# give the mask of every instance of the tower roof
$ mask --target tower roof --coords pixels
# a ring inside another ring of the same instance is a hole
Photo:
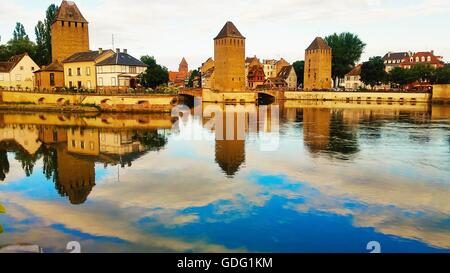
[[[180,65],[188,65],[188,64],[185,58],[183,57],[180,63]]]
[[[314,50],[321,49],[330,50],[331,48],[324,39],[320,37],[316,37],[309,47],[305,50]]]
[[[67,21],[83,23],[88,23],[86,19],[85,19],[75,3],[71,1],[67,1],[63,0],[57,12],[55,19],[55,21]]]
[[[232,22],[228,21],[224,26],[217,36],[214,40],[227,37],[238,38],[246,39],[245,38],[244,36],[243,36]]]

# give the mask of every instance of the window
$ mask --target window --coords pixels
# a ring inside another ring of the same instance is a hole
[[[75,140],[72,140],[72,147],[75,147],[76,145],[76,144]]]
[[[111,79],[111,86],[116,86],[117,85],[116,80],[115,76],[114,78],[113,76]]]
[[[90,144],[90,149],[93,150],[94,150],[95,146],[94,147],[94,142],[91,141]]]
[[[81,76],[81,68],[77,68],[77,76]]]
[[[86,70],[86,75],[89,76],[90,76],[91,72],[90,74],[90,67],[87,67]]]
[[[0,81],[4,81],[4,74],[0,73]]]
[[[416,57],[416,62],[419,62],[420,61],[419,57]]]
[[[130,73],[131,73],[135,74],[136,72],[136,67],[130,67]]]
[[[423,62],[425,62],[425,57],[423,55],[421,58],[422,63]]]
[[[72,76],[72,70],[70,67],[68,70],[68,75],[71,76]]]
[[[115,70],[115,66],[111,66],[111,72],[113,72],[114,74]]]
[[[89,79],[87,82],[87,88],[90,89],[92,88],[91,82]]]
[[[50,73],[50,86],[55,86],[55,74],[54,73]]]
[[[20,66],[20,70],[23,71],[24,70],[24,66]]]
[[[20,74],[17,74],[15,77],[16,81],[21,81],[22,78]]]
[[[61,26],[65,27],[64,26],[64,21],[61,21]]]
[[[99,86],[103,86],[103,78],[99,77],[101,78],[98,78],[98,84]]]
[[[69,81],[69,88],[72,89],[73,87],[73,82],[71,81]]]
[[[80,142],[81,149],[84,149],[85,147],[85,142],[83,141]]]
[[[427,59],[428,62],[431,62],[431,56],[428,56]]]
[[[35,69],[35,67],[31,67],[31,70],[34,71]]]

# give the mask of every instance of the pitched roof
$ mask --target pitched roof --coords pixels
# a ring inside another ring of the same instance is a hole
[[[7,73],[14,69],[15,66],[21,61],[23,57],[28,56],[27,52],[22,54],[13,56],[6,62],[0,62],[0,72],[5,73]]]
[[[291,69],[293,69],[293,66],[291,65],[287,66],[285,66],[281,68],[280,72],[278,73],[277,77],[284,79],[287,79],[289,76],[291,72]]]
[[[346,74],[346,76],[359,76],[361,75],[361,71],[362,65],[360,64],[358,65],[352,69],[349,73]]]
[[[69,57],[62,62],[64,63],[83,62],[94,61],[99,57],[108,52],[112,52],[112,50],[103,50],[102,52],[98,51],[94,51],[80,52],[74,54]]]
[[[406,52],[388,52],[383,58],[383,60],[401,60],[410,56],[410,53]]]
[[[244,36],[243,36],[232,22],[228,21],[219,33],[214,40],[227,37],[238,38],[246,39],[245,38]]]
[[[319,37],[316,37],[311,44],[306,50],[316,50],[321,49],[330,50],[331,48],[326,42],[323,38]]]
[[[57,61],[52,63],[47,66],[45,66],[38,70],[33,73],[36,73],[45,71],[52,72],[64,72],[63,65]]]
[[[83,16],[75,3],[71,1],[67,1],[63,0],[59,8],[55,17],[55,21],[67,21],[83,23],[88,23],[86,19]]]
[[[408,65],[421,63],[428,64],[437,64],[442,65],[445,63],[442,61],[442,57],[441,57],[434,55],[434,52],[416,52],[409,58],[404,59],[404,62],[403,60],[402,65]],[[419,62],[416,62],[416,58],[419,58]],[[425,58],[425,61],[422,61],[422,58]],[[430,60],[427,59],[429,58]]]
[[[188,65],[188,64],[185,58],[183,57],[180,63],[180,65]]]
[[[122,52],[120,53],[116,53],[110,57],[96,64],[96,66],[113,65],[117,65],[136,66],[143,66],[141,67],[147,66],[146,64],[126,53]]]

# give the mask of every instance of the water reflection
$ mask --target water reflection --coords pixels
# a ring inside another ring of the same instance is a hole
[[[365,252],[367,241],[381,241],[383,251],[392,252],[450,251],[450,187],[448,179],[450,172],[450,112],[447,108],[427,105],[378,105],[287,102],[280,106],[279,146],[277,150],[268,152],[261,150],[261,134],[273,132],[271,108],[263,115],[251,107],[218,107],[227,111],[219,120],[230,131],[207,126],[215,116],[199,117],[189,115],[180,125],[169,115],[117,115],[85,116],[50,114],[24,114],[4,113],[0,115],[0,199],[9,213],[0,216],[4,231],[0,238],[0,245],[26,243],[42,245],[46,251],[62,251],[65,241],[80,240],[87,251],[140,252],[156,251],[171,252],[209,251],[318,252]],[[201,132],[210,138],[178,139],[190,127],[195,132]],[[244,126],[244,139],[239,134],[238,126]]]
[[[105,167],[119,165],[123,168],[132,166],[132,162],[151,151],[160,151],[167,143],[167,135],[150,125],[151,130],[137,129],[126,129],[118,128],[113,130],[111,125],[105,121],[108,117],[102,117],[102,122],[108,124],[103,128],[88,128],[88,124],[97,124],[98,118],[87,117],[87,119],[77,117],[75,124],[84,123],[84,127],[65,127],[54,125],[44,125],[48,121],[56,118],[62,122],[68,121],[66,116],[51,114],[29,114],[24,117],[29,120],[41,121],[37,124],[2,124],[0,131],[0,178],[3,182],[9,172],[10,166],[7,153],[13,153],[16,161],[20,162],[27,177],[31,176],[38,160],[42,159],[42,171],[46,178],[53,181],[57,190],[60,195],[69,199],[71,204],[75,205],[84,204],[95,185],[95,163],[103,163]],[[0,120],[23,120],[21,115],[4,113]],[[161,119],[168,122],[165,129],[170,129],[171,121],[170,116],[165,116]],[[143,119],[150,123],[145,118],[137,120],[141,127],[145,127]],[[122,122],[126,121],[122,115]]]

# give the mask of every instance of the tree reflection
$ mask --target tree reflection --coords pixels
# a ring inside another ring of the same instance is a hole
[[[358,137],[356,131],[351,128],[344,123],[342,111],[337,111],[332,114],[331,119],[330,134],[329,143],[327,147],[327,151],[330,151],[334,157],[345,160],[349,159],[349,156],[359,152]]]
[[[0,149],[0,181],[4,181],[6,177],[6,176],[9,172],[10,167],[8,159],[7,151],[3,149]]]
[[[162,133],[157,130],[151,130],[149,131],[137,131],[135,134],[134,139],[138,140],[138,141],[148,149],[148,151],[159,151],[164,148],[167,144],[168,140],[165,134]]]

